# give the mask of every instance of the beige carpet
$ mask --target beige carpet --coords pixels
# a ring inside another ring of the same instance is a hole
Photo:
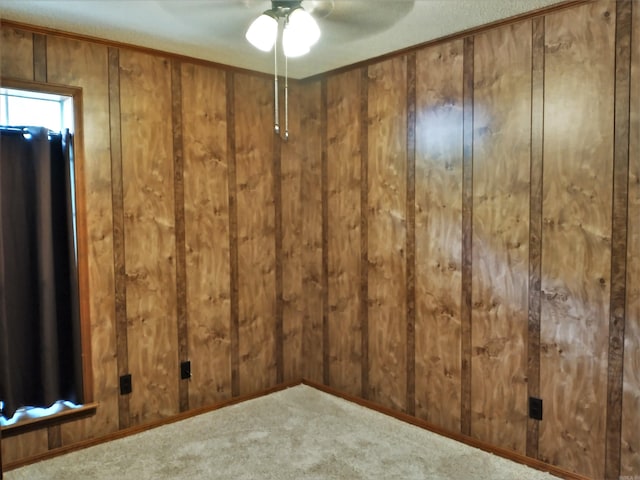
[[[319,391],[310,387],[302,385],[138,434],[7,472],[5,480],[87,480],[242,479],[426,479],[549,480],[555,477],[459,443]]]

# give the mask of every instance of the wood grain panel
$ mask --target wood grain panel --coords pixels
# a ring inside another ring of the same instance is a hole
[[[181,68],[182,88],[182,109],[184,156],[184,191],[188,340],[192,374],[189,390],[189,404],[191,408],[208,405],[231,397],[230,297],[229,217],[226,104],[226,80],[224,71],[186,63]]]
[[[304,378],[320,383],[323,381],[322,310],[322,204],[321,179],[321,158],[320,113],[321,103],[320,99],[321,83],[318,81],[304,87],[303,95],[307,113],[303,127],[308,137],[300,153],[299,161],[304,165],[301,182],[302,196],[302,226],[303,270],[302,283],[304,303],[303,338]]]
[[[35,456],[44,453],[48,450],[48,439],[47,428],[25,433],[18,436],[10,437],[3,437],[1,444],[2,453],[1,454],[3,464],[6,465],[19,460]]]
[[[166,417],[178,412],[178,382],[179,378],[176,312],[174,198],[172,183],[174,178],[171,115],[171,75],[170,62],[164,58],[122,50],[120,54],[120,90],[122,125],[122,154],[126,271],[127,279],[126,300],[128,331],[129,370],[132,376],[133,392],[130,397],[130,418],[134,425]]]
[[[361,392],[361,327],[359,315],[360,297],[360,219],[361,215],[360,196],[360,134],[362,126],[360,122],[360,84],[361,74],[358,69],[327,78],[327,138],[328,246],[329,344],[329,383],[332,387],[358,396]]]
[[[614,119],[614,149],[611,242],[611,280],[607,385],[605,465],[605,477],[615,479],[620,478],[621,458],[622,403],[623,389],[623,365],[625,324],[628,204],[629,150],[630,81],[631,41],[631,0],[623,0],[616,3],[615,76]]]
[[[615,2],[601,1],[552,14],[545,18],[545,73],[542,271],[541,338],[541,395],[544,402],[544,417],[540,427],[539,454],[542,460],[594,478],[604,478],[605,417],[603,411],[606,401],[611,232],[613,140]]]
[[[527,21],[496,29],[476,36],[474,42],[474,135],[473,166],[473,237],[471,407],[471,432],[473,436],[489,443],[523,453],[526,449],[527,403],[527,380],[528,278],[528,237],[531,99],[531,22]]]
[[[47,82],[47,36],[43,34],[37,34],[33,33],[33,81],[44,83]]]
[[[460,432],[461,384],[461,344],[460,334],[462,211],[462,93],[463,41],[459,40],[417,52],[416,183],[416,367],[416,416],[454,432]]]
[[[319,132],[310,128],[309,121],[318,107],[315,97],[306,94],[306,86],[291,86],[290,91],[289,117],[291,124],[295,126],[290,133],[289,142],[282,144],[281,157],[282,230],[282,266],[283,272],[282,301],[284,382],[291,381],[302,378],[304,370],[303,343],[303,318],[305,313],[302,281],[304,264],[303,230],[302,175],[306,165],[304,158],[306,154],[306,144],[311,138],[319,136]]]
[[[63,444],[67,445],[86,439],[109,433],[118,429],[118,395],[114,284],[113,222],[109,118],[108,51],[106,47],[57,37],[49,37],[47,43],[48,80],[54,83],[79,86],[83,88],[83,130],[86,216],[88,242],[90,331],[92,343],[93,395],[101,404],[94,417],[74,422],[66,423],[61,426]]]
[[[403,411],[406,407],[406,180],[406,57],[399,57],[369,67],[368,106],[368,219],[368,269],[369,375],[370,399],[385,406]]]
[[[34,75],[33,62],[33,34],[29,32],[22,30],[0,25],[0,43],[2,46],[0,49],[0,75],[17,79],[32,81]]]
[[[528,363],[527,372],[528,396],[540,398],[540,335],[541,277],[542,223],[542,186],[543,164],[543,137],[544,89],[544,17],[532,19],[531,111],[531,142],[529,220],[529,283],[527,349]],[[526,455],[534,458],[538,458],[539,419],[528,419],[527,434]]]
[[[240,361],[239,370],[240,394],[251,393],[274,385],[276,381],[275,256],[275,232],[272,148],[272,142],[276,139],[273,133],[272,114],[273,102],[270,81],[238,73],[235,77],[236,155],[238,239],[239,329],[239,349]]]
[[[61,427],[60,425],[55,425],[47,427],[48,445],[48,449],[51,450],[58,448],[62,446]]]
[[[640,43],[636,40],[640,38],[640,5],[632,2],[631,85],[630,92],[629,147],[628,210],[627,245],[626,323],[624,341],[624,357],[621,446],[621,476],[631,476],[640,474],[640,399]]]

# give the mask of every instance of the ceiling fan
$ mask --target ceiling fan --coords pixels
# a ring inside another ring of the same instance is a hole
[[[322,42],[343,42],[364,38],[388,29],[412,11],[416,0],[301,0],[298,4],[316,20],[322,32]],[[200,32],[215,31],[220,35],[233,39],[242,39],[248,26],[260,13],[273,7],[273,2],[269,0],[207,0],[171,1],[157,1],[159,7],[171,14],[175,19]]]
[[[245,35],[246,39],[255,47],[266,52],[274,49],[274,134],[280,135],[278,90],[278,75],[277,40],[281,36],[282,48],[285,58],[284,94],[285,98],[285,128],[283,140],[288,141],[289,136],[288,119],[288,58],[301,56],[309,52],[311,47],[317,42],[321,35],[320,28],[315,20],[301,5],[301,0],[272,0],[270,9],[266,10],[251,23]]]
[[[242,33],[251,45],[264,52],[274,51],[274,133],[280,136],[278,68],[278,51],[282,50],[285,65],[284,84],[284,142],[289,139],[288,116],[288,59],[304,55],[323,37],[322,43],[341,44],[350,40],[361,38],[383,31],[395,24],[412,10],[415,0],[222,0],[214,2],[210,0],[192,0],[185,4],[190,8],[184,9],[185,2],[160,2],[166,10],[179,9],[178,16],[193,26],[211,29],[235,39]]]

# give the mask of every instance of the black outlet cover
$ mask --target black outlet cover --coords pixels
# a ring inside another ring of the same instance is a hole
[[[542,399],[533,397],[529,397],[529,418],[537,420],[542,420],[543,414],[543,403]]]
[[[190,361],[185,361],[180,363],[180,371],[181,379],[187,379],[191,378],[191,366]]]
[[[122,375],[120,378],[120,394],[123,395],[130,394],[132,391],[132,379],[131,374],[125,374],[127,375]]]

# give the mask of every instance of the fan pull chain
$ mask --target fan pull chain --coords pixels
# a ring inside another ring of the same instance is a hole
[[[277,43],[274,46],[274,133],[285,141],[288,141],[289,135],[288,101],[288,58],[285,54],[285,79],[284,91],[285,103],[285,128],[284,137],[280,133],[279,108],[279,96],[278,73],[278,59],[277,52],[278,48]]]
[[[278,82],[277,57],[277,45],[274,45],[274,95],[275,99],[274,102],[274,130],[276,134],[280,135],[279,117],[279,113]]]
[[[285,54],[285,86],[284,90],[285,96],[285,129],[284,140],[288,142],[289,134],[289,130],[288,107],[288,58]]]

